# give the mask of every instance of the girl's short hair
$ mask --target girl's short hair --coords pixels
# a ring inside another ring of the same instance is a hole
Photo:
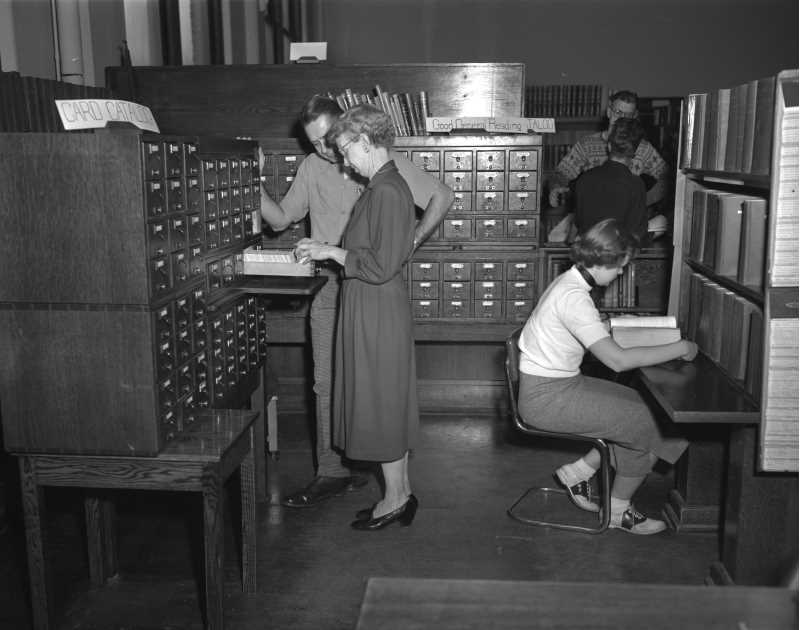
[[[609,267],[621,266],[634,257],[636,252],[636,242],[632,234],[616,219],[609,218],[595,224],[577,236],[572,245],[571,254],[575,263],[580,264],[587,268],[598,266]]]
[[[389,148],[393,146],[395,135],[394,126],[390,117],[381,110],[374,106],[362,103],[347,110],[335,121],[326,135],[326,140],[330,147],[334,145],[337,138],[342,136],[353,137],[364,134],[374,146]]]

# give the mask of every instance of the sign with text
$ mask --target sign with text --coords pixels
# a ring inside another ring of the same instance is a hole
[[[496,117],[427,117],[426,122],[426,130],[430,133],[447,133],[471,130],[483,130],[491,133],[514,134],[537,133],[555,133],[555,120],[551,118]]]
[[[56,107],[65,130],[104,128],[109,122],[118,123],[129,123],[141,129],[158,133],[159,129],[150,109],[145,106],[128,101],[109,99],[70,99],[68,100],[55,100]]]

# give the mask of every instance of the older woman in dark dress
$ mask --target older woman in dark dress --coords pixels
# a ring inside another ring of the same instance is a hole
[[[299,259],[333,260],[341,266],[342,282],[337,329],[334,382],[334,442],[350,459],[380,462],[385,484],[384,497],[371,508],[359,512],[352,526],[360,530],[377,530],[395,522],[405,525],[412,523],[418,503],[411,491],[408,475],[408,453],[417,441],[419,418],[417,398],[412,312],[406,284],[400,272],[413,251],[415,216],[413,197],[389,155],[394,138],[393,126],[389,117],[377,108],[362,104],[345,112],[328,132],[328,141],[336,145],[347,166],[369,181],[355,206],[339,247],[304,238],[297,244],[296,253]]]

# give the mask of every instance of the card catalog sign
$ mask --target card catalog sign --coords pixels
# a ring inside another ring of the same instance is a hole
[[[426,130],[430,133],[451,133],[463,130],[482,130],[492,133],[512,134],[517,133],[521,134],[530,133],[555,133],[555,120],[551,118],[492,117],[426,117]]]
[[[128,101],[109,99],[71,99],[67,100],[54,100],[65,130],[104,128],[109,122],[118,123],[129,123],[141,129],[158,133],[159,129],[150,109],[145,106]]]

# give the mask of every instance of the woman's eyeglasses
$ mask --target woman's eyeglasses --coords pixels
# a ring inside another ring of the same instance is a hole
[[[350,139],[338,147],[338,151],[343,155],[349,146],[355,142],[358,138],[357,136]]]

